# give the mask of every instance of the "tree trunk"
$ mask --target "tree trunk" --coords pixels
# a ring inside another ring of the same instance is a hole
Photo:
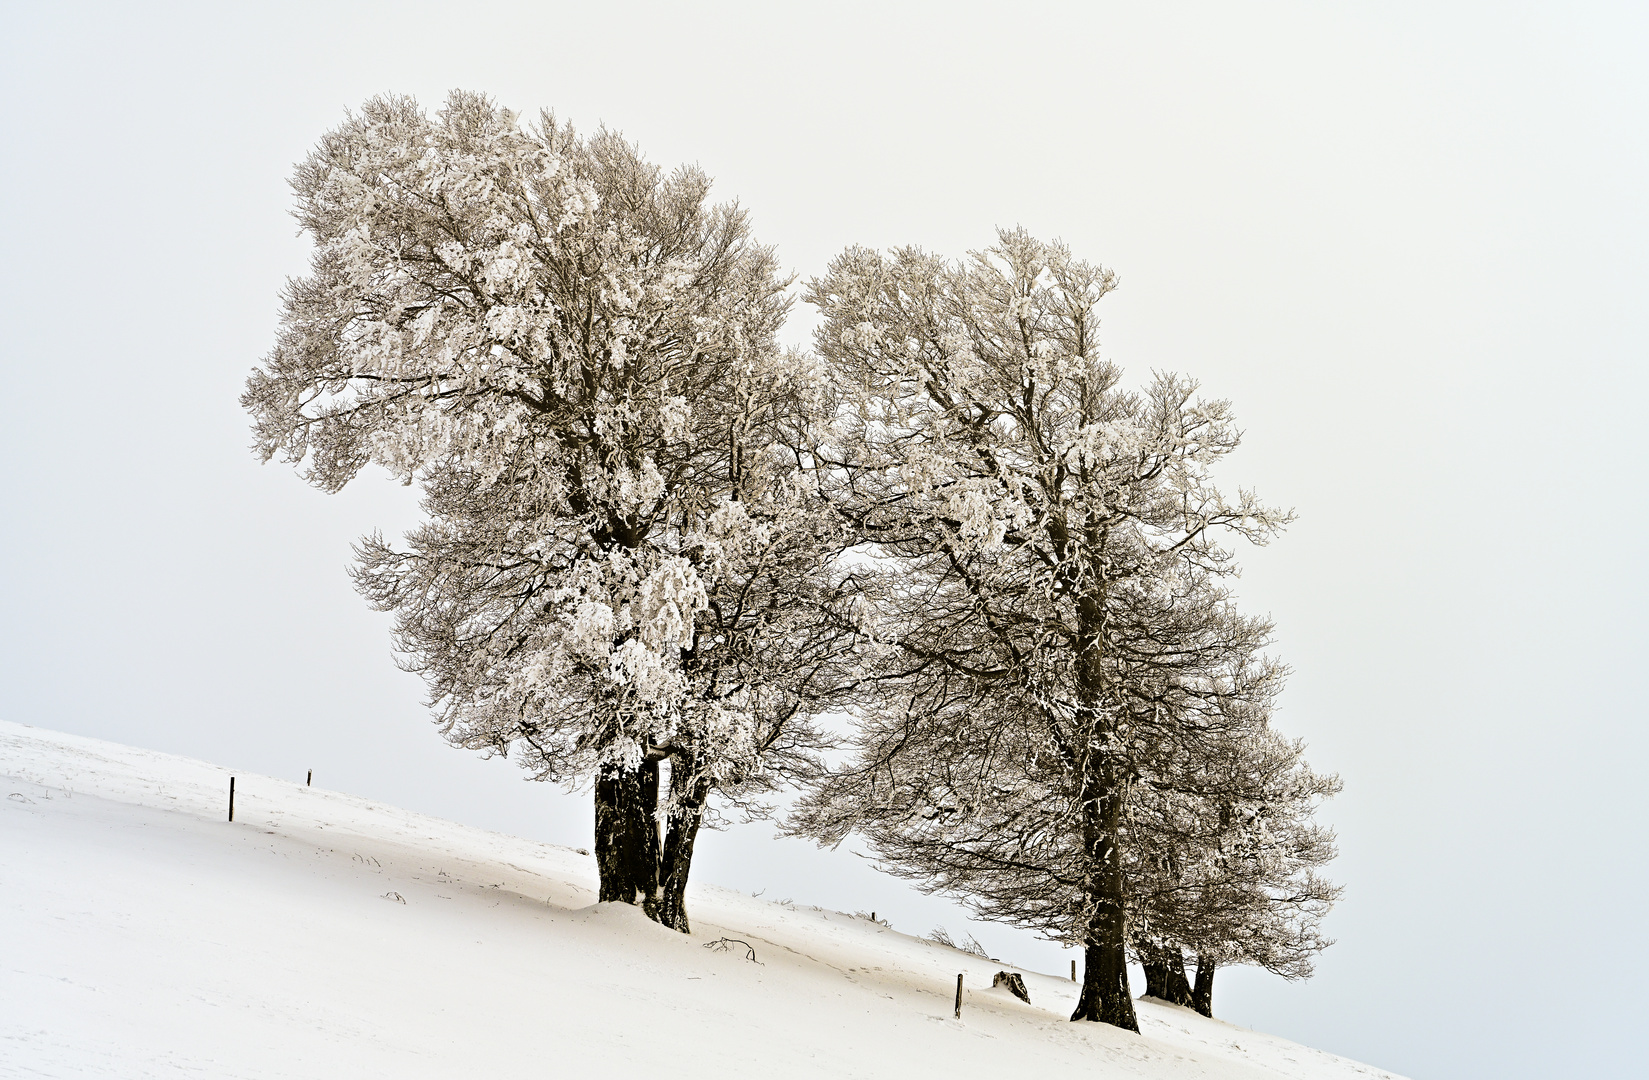
[[[1087,862],[1084,890],[1089,913],[1084,935],[1085,961],[1084,979],[1072,1020],[1092,1020],[1139,1032],[1128,981],[1125,891],[1119,848],[1125,787],[1115,744],[1118,734],[1105,706],[1106,673],[1103,665],[1106,617],[1102,593],[1090,593],[1078,600],[1077,681],[1083,738],[1077,765],[1081,788],[1079,794],[1083,847]],[[1091,550],[1100,551],[1100,545],[1090,542]]]
[[[1194,1000],[1193,988],[1187,978],[1182,950],[1177,946],[1172,946],[1167,949],[1165,992],[1163,999],[1173,1004],[1183,1006],[1193,1006]]]
[[[1200,1014],[1212,1018],[1212,998],[1213,982],[1217,962],[1208,956],[1198,955],[1194,989],[1192,995],[1191,1007]]]
[[[1177,1005],[1188,1006],[1192,1005],[1193,991],[1186,975],[1183,954],[1178,946],[1142,946],[1139,951],[1147,982],[1146,995]]]
[[[709,782],[695,777],[696,769],[689,768],[689,762],[672,762],[671,777],[672,807],[663,844],[657,896],[649,914],[661,924],[685,934],[691,931],[684,896],[696,837],[709,791]]]
[[[1122,798],[1115,784],[1101,784],[1095,796],[1084,800],[1084,829],[1090,868],[1087,884],[1088,902],[1092,908],[1086,933],[1084,977],[1076,1008],[1070,1019],[1102,1022],[1137,1032],[1139,1028],[1128,981],[1123,881],[1117,844]]]
[[[595,853],[598,865],[600,901],[639,904],[649,908],[658,888],[659,838],[655,815],[658,801],[658,767],[656,761],[643,761],[636,770],[612,762],[600,766],[595,787]]]
[[[1154,947],[1141,948],[1141,961],[1146,980],[1145,996],[1167,1001],[1168,988],[1168,966],[1165,954],[1161,950]]]
[[[1119,945],[1089,943],[1085,946],[1083,980],[1076,1008],[1071,1017],[1072,1021],[1085,1020],[1107,1023],[1137,1032],[1139,1028],[1129,988],[1125,952]]]

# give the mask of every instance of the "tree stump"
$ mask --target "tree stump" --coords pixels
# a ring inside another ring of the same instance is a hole
[[[1005,986],[1016,997],[1030,1004],[1030,997],[1023,978],[1020,974],[1000,970],[993,978],[992,987]]]

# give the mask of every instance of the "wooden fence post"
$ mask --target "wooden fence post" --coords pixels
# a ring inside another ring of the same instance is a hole
[[[229,788],[228,821],[233,822],[234,816],[235,777],[231,776]]]
[[[1071,981],[1076,982],[1077,980],[1077,966],[1076,961],[1074,958],[1071,962]]]
[[[313,770],[311,769],[307,771],[306,782],[306,787],[312,786]]]
[[[963,974],[959,973],[957,979],[957,983],[955,1003],[955,1018],[960,1019],[962,1007],[963,989]]]

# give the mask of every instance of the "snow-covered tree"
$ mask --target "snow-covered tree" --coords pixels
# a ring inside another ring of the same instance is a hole
[[[1315,954],[1332,943],[1320,933],[1321,922],[1341,890],[1319,874],[1335,853],[1332,831],[1313,821],[1318,804],[1341,789],[1337,776],[1315,774],[1304,761],[1302,743],[1285,739],[1270,728],[1263,710],[1207,740],[1194,755],[1160,761],[1135,788],[1129,814],[1128,881],[1131,935],[1153,994],[1211,1015],[1213,974],[1219,965],[1248,962],[1290,979],[1308,977]],[[1185,981],[1184,957],[1188,951],[1198,961],[1195,987]]]
[[[582,136],[547,112],[531,129],[482,96],[456,92],[434,119],[408,98],[377,98],[325,137],[295,172],[296,216],[315,244],[311,274],[288,284],[277,346],[250,378],[242,403],[254,414],[257,452],[297,462],[310,483],[336,492],[371,462],[422,491],[425,520],[398,545],[374,535],[361,543],[355,580],[371,602],[395,616],[395,639],[407,667],[423,675],[441,731],[454,745],[511,755],[541,780],[594,784],[602,899],[642,903],[656,920],[687,930],[683,894],[695,836],[714,792],[740,804],[816,769],[820,737],[810,718],[838,693],[840,645],[851,636],[824,619],[841,532],[786,452],[823,393],[811,362],[774,343],[789,302],[772,251],[755,243],[741,208],[707,203],[709,180],[694,167],[665,174],[612,132]],[[660,763],[668,763],[669,788],[660,802]]]
[[[1126,814],[1142,754],[1219,729],[1243,702],[1268,696],[1277,670],[1257,656],[1269,628],[1235,613],[1220,582],[1235,569],[1218,533],[1265,542],[1287,519],[1244,492],[1228,500],[1210,479],[1210,468],[1239,442],[1226,402],[1198,400],[1188,379],[1159,374],[1138,393],[1122,389],[1118,370],[1098,355],[1096,304],[1115,284],[1111,273],[1018,231],[1004,231],[996,246],[958,265],[918,250],[848,250],[807,291],[822,316],[815,347],[841,387],[843,427],[822,457],[835,501],[870,546],[859,584],[858,627],[879,646],[861,699],[855,759],[803,802],[792,827],[828,843],[860,830],[886,869],[963,898],[984,916],[1026,926],[1085,949],[1085,976],[1074,1016],[1138,1030],[1127,983]]]

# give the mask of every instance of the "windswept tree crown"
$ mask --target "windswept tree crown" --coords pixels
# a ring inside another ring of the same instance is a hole
[[[753,241],[744,210],[708,202],[709,179],[695,167],[664,173],[613,132],[582,136],[547,112],[530,129],[482,96],[456,92],[433,119],[408,97],[378,97],[325,137],[295,172],[296,217],[316,243],[310,275],[288,283],[277,346],[251,378],[242,402],[254,414],[257,452],[297,462],[312,484],[337,491],[370,462],[423,489],[427,519],[399,549],[374,536],[362,543],[356,581],[371,601],[396,615],[397,640],[408,666],[424,675],[445,734],[458,745],[512,752],[543,778],[575,779],[604,762],[670,758],[687,781],[743,791],[813,767],[807,698],[830,679],[828,659],[796,627],[830,556],[831,533],[783,449],[821,391],[810,365],[774,343],[789,303],[772,250]]]

